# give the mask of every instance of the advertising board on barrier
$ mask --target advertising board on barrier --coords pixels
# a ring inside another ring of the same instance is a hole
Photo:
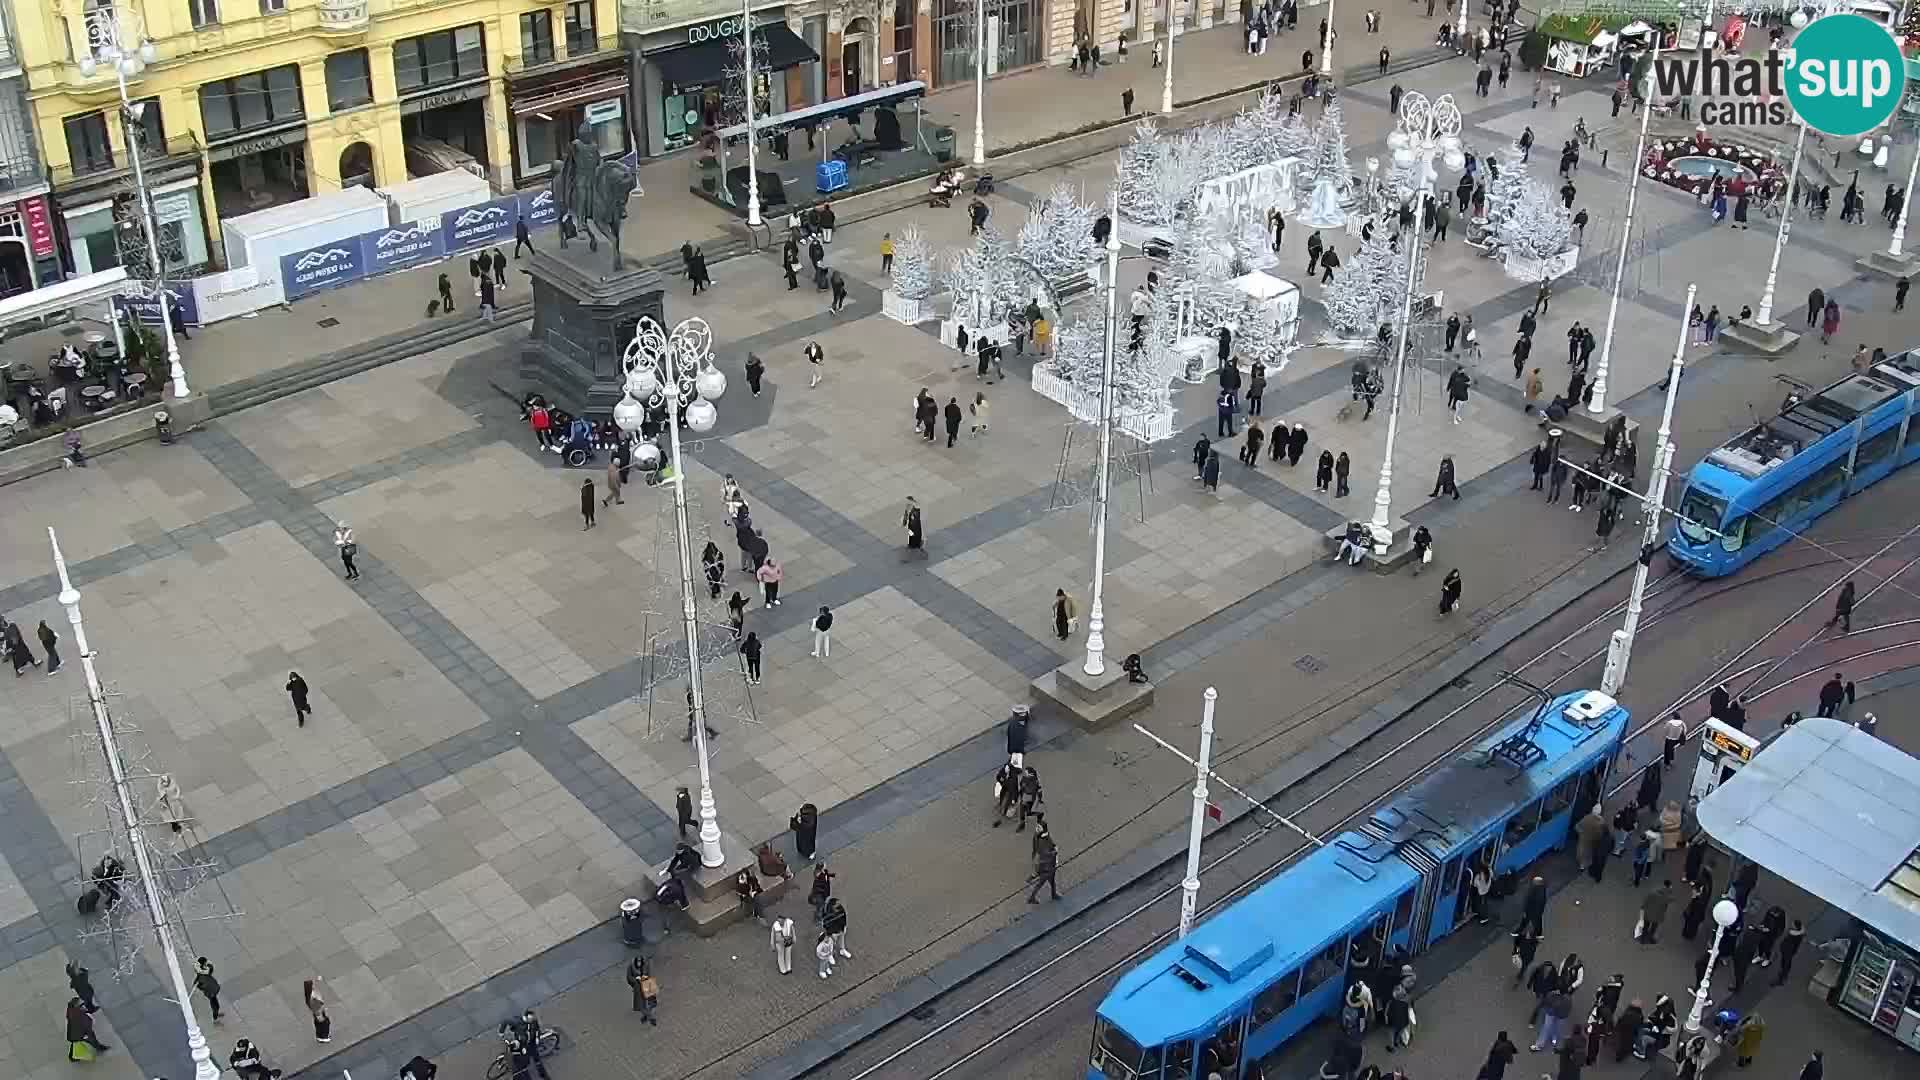
[[[118,309],[132,312],[141,323],[159,326],[162,320],[158,298],[122,294],[114,298]],[[200,320],[195,297],[190,282],[174,282],[165,287],[169,306],[178,309],[184,322],[188,324],[198,325]]]
[[[284,255],[280,259],[281,278],[285,297],[289,300],[297,299],[321,290],[350,282],[365,275],[365,264],[360,237],[351,237]]]
[[[262,275],[256,267],[243,267],[196,278],[192,284],[197,311],[203,324],[240,316],[282,303],[284,299],[278,276]]]
[[[441,224],[443,250],[450,254],[511,240],[520,215],[520,196],[513,195],[442,214]]]
[[[559,207],[550,189],[543,188],[537,192],[522,196],[521,215],[529,229],[542,227],[556,223],[559,217]]]
[[[445,255],[442,230],[434,223],[422,221],[406,223],[384,230],[363,234],[357,238],[364,248],[365,273],[372,274],[404,269],[437,260]]]

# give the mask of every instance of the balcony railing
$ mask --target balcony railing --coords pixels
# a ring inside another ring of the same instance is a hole
[[[369,22],[369,0],[320,0],[319,10],[319,26],[323,32],[344,33],[364,30]]]

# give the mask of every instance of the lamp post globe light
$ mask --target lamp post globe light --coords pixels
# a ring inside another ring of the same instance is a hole
[[[1435,179],[1434,158],[1439,155],[1449,171],[1464,168],[1464,155],[1459,135],[1463,125],[1462,114],[1449,93],[1432,100],[1416,90],[1405,93],[1396,128],[1386,139],[1395,161],[1402,166],[1419,165],[1417,195],[1422,200],[1433,192]],[[1391,545],[1391,495],[1392,469],[1411,325],[1411,311],[1419,264],[1422,233],[1416,227],[1409,241],[1407,274],[1394,367],[1394,380],[1389,405],[1386,441],[1370,527],[1376,552],[1383,555]],[[1404,193],[1394,192],[1393,197],[1404,197]]]
[[[145,68],[157,61],[157,47],[126,20],[129,16],[118,8],[90,9],[86,15],[86,51],[76,62],[83,78],[94,78],[100,59],[112,64],[120,102],[120,110],[136,192],[155,299],[164,340],[173,395],[179,399],[191,395],[172,324],[169,295],[164,283],[164,267],[159,251],[157,222],[151,193],[146,184],[140,144],[143,106],[130,101],[127,80],[138,77]]]
[[[1696,987],[1693,1005],[1685,1024],[1684,1030],[1689,1033],[1696,1033],[1700,1030],[1707,1005],[1710,986],[1724,936],[1727,930],[1740,918],[1740,908],[1730,899],[1723,898],[1716,903],[1710,911],[1715,925],[1715,931],[1707,953],[1705,973]]]
[[[718,418],[713,401],[723,395],[728,381],[712,360],[712,330],[706,321],[695,316],[677,324],[669,331],[649,317],[643,317],[622,357],[626,375],[623,398],[613,409],[614,424],[630,435],[639,431],[649,410],[665,406],[675,513],[683,624],[689,663],[688,674],[693,714],[691,726],[699,774],[699,848],[702,865],[712,870],[725,863],[711,778],[691,546],[680,435],[681,409],[684,404],[686,427],[699,434],[712,430]],[[650,443],[641,443],[635,452],[644,466],[660,462],[661,450]]]

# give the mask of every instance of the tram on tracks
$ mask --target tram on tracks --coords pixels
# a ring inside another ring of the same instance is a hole
[[[1828,510],[1920,457],[1920,423],[1915,416],[1920,396],[1920,350],[1908,350],[1810,394],[1790,394],[1777,416],[1746,430],[1706,455],[1690,472],[1667,549],[1670,556],[1690,572],[1707,577],[1725,576],[1785,543]]]
[[[1540,701],[1527,715],[1495,732],[1372,812],[1364,823],[1326,843],[1125,974],[1098,1007],[1086,1080],[1192,1080],[1216,1073],[1228,1080],[1340,1006],[1352,956],[1417,955],[1469,921],[1469,883],[1476,867],[1489,866],[1494,877],[1518,871],[1567,841],[1574,821],[1598,801],[1630,725],[1630,713],[1607,695],[1588,690],[1554,697],[1537,690]]]

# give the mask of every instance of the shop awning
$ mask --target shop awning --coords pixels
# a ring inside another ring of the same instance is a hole
[[[719,40],[666,51],[647,54],[647,58],[658,66],[664,81],[680,88],[710,85],[722,81],[731,62],[727,41]],[[818,59],[817,54],[783,22],[771,22],[759,26],[758,31],[768,45],[767,71],[778,71]]]
[[[578,104],[595,102],[624,95],[629,83],[624,74],[586,79],[580,82],[544,87],[512,101],[511,110],[515,115],[524,115]]]
[[[116,267],[64,281],[0,300],[0,328],[36,320],[91,304],[104,304],[114,297],[133,288],[123,267]]]

